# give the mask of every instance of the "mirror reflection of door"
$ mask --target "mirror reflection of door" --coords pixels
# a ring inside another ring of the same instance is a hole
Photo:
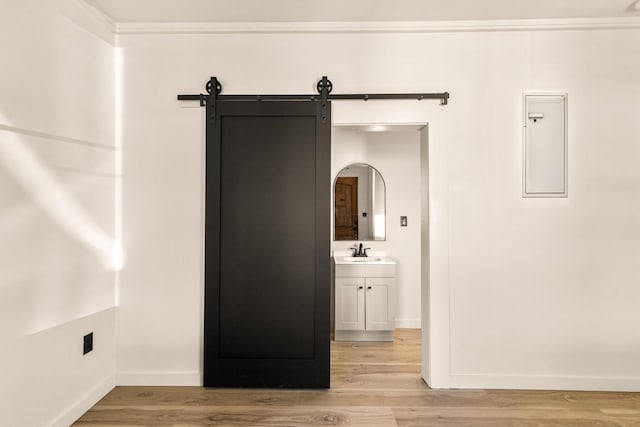
[[[336,180],[334,197],[335,205],[335,240],[358,240],[358,177],[338,177]]]
[[[334,186],[334,241],[384,241],[386,237],[386,221],[385,184],[381,174],[373,166],[363,163],[355,163],[345,167],[337,174]]]

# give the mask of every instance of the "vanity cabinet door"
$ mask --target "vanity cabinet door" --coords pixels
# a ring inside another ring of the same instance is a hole
[[[356,278],[336,277],[335,330],[365,330],[365,278]]]
[[[378,331],[393,330],[395,325],[396,305],[395,278],[366,278],[365,286],[366,296],[366,330],[371,331]]]

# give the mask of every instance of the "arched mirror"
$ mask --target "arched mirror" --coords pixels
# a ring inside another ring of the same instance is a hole
[[[384,241],[386,236],[386,223],[385,219],[386,203],[385,183],[380,173],[369,164],[352,164],[344,168],[337,174],[334,186],[334,240],[359,240],[364,241],[371,240]]]

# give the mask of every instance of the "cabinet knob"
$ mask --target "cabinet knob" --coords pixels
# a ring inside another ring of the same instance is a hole
[[[358,289],[363,289],[363,286],[359,286]]]
[[[370,286],[367,287],[368,291],[369,290],[373,288]]]

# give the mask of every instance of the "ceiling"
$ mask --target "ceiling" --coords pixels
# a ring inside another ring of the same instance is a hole
[[[640,0],[571,0],[324,0],[319,2],[308,0],[83,0],[96,8],[117,23],[157,23],[287,22],[430,21],[483,20],[598,18],[640,17]]]

